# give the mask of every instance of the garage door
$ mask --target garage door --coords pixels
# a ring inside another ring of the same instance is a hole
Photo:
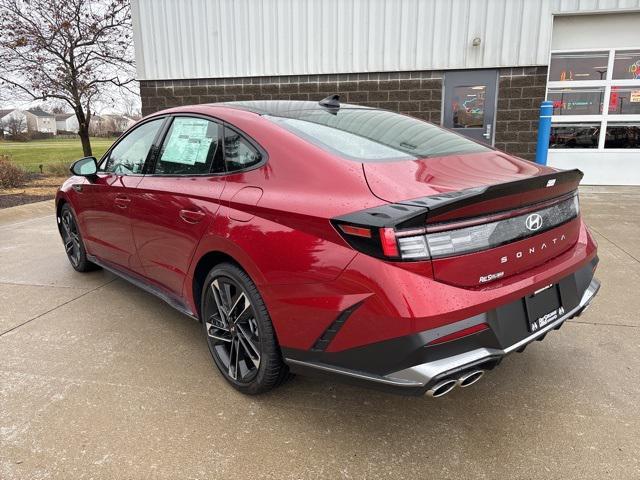
[[[585,172],[584,184],[640,185],[640,36],[636,27],[640,22],[640,13],[624,13],[555,17],[547,89],[547,99],[554,102],[549,158],[549,164],[563,168],[579,168]]]

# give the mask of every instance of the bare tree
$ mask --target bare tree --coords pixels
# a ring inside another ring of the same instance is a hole
[[[8,115],[4,120],[0,121],[0,133],[10,135],[14,139],[19,139],[23,137],[26,133],[27,129],[26,117],[23,116],[25,115],[17,114],[15,112]]]
[[[55,115],[67,113],[68,110],[66,109],[64,104],[57,103],[47,108],[49,109],[46,110]]]
[[[130,0],[0,0],[0,66],[0,80],[18,94],[36,100],[57,99],[67,103],[73,110],[78,120],[80,137],[85,155],[92,155],[89,134],[92,110],[102,91],[108,87],[129,89],[133,81],[133,69]]]
[[[139,97],[134,97],[129,95],[127,96],[123,96],[121,104],[123,113],[127,116],[131,118],[137,118],[141,116],[140,107]]]
[[[25,135],[27,125],[26,124],[26,120],[24,116],[13,115],[9,115],[9,117],[0,123],[0,129],[11,136],[13,140],[21,138]]]

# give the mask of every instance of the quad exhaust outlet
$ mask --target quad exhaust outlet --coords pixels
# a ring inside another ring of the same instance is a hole
[[[430,397],[437,398],[443,396],[449,393],[457,386],[464,388],[472,385],[481,379],[485,372],[485,370],[478,369],[480,370],[474,370],[466,373],[457,378],[453,376],[447,378],[437,383],[426,392]]]
[[[464,388],[472,385],[481,379],[485,372],[485,370],[475,370],[460,377],[457,382],[457,386]]]

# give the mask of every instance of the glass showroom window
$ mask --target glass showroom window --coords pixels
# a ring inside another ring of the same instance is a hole
[[[609,103],[609,115],[619,115],[628,114],[632,115],[636,114],[640,114],[640,86],[636,87],[623,87],[614,85],[611,88]]]
[[[602,80],[606,78],[608,67],[609,50],[599,52],[556,53],[552,54],[549,71],[549,81],[577,81]]]
[[[600,123],[560,123],[552,126],[550,140],[550,148],[560,148],[564,149],[571,148],[588,148],[593,149],[598,147],[600,127]]]
[[[595,87],[593,88],[573,88],[549,89],[547,96],[548,100],[553,101],[553,115],[597,115],[601,113],[604,99],[605,87]]]
[[[552,52],[550,62],[547,89],[547,99],[554,103],[550,149],[640,149],[638,134],[640,127],[640,49],[605,50],[574,52]]]
[[[634,51],[616,51],[614,59],[613,76],[613,80],[640,80],[640,50],[636,50]]]
[[[636,123],[621,123],[609,121],[607,127],[604,147],[607,149],[613,148],[640,149],[640,122]]]

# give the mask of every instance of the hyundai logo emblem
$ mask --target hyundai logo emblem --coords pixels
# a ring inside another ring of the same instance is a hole
[[[541,215],[537,214],[538,213],[533,213],[526,218],[525,224],[526,228],[532,231],[536,231],[542,227],[543,220],[542,219]]]

